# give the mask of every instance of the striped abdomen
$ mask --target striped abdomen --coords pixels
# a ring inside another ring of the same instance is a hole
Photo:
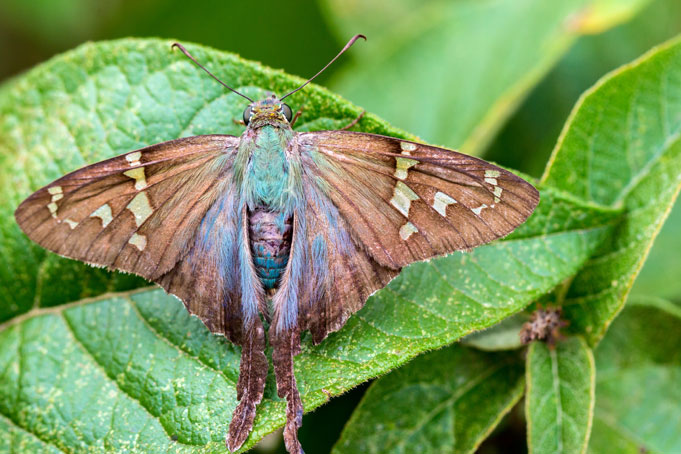
[[[250,242],[253,260],[256,270],[264,289],[268,290],[276,289],[287,265],[290,251],[292,226],[290,217],[286,218],[283,213],[270,211],[264,207],[260,207],[249,213]]]

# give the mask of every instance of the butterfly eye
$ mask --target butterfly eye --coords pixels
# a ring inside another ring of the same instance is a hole
[[[283,103],[282,102],[281,111],[285,117],[288,122],[291,122],[292,118],[292,112],[291,108],[287,104]]]
[[[243,122],[247,125],[249,124],[250,118],[252,114],[252,109],[250,105],[244,110],[243,117]]]

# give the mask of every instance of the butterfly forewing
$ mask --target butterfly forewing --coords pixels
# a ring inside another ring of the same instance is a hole
[[[17,221],[27,235],[42,246],[59,254],[94,264],[138,274],[152,280],[166,272],[181,258],[206,211],[221,189],[221,176],[230,160],[238,139],[231,136],[214,135],[187,138],[159,144],[98,163],[73,172],[35,193],[21,204],[16,212]]]
[[[448,150],[384,136],[340,131],[330,131],[319,133],[304,133],[299,136],[305,162],[317,171],[321,185],[345,218],[369,254],[383,266],[398,268],[415,261],[460,250],[467,250],[508,234],[531,214],[539,200],[538,192],[532,185],[505,170],[479,159]]]

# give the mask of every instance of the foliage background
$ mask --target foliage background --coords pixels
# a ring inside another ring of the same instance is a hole
[[[395,34],[390,20],[366,20],[367,15],[352,15],[357,2],[322,0],[315,2],[239,2],[205,1],[200,4],[177,0],[114,0],[107,2],[80,0],[39,1],[3,0],[0,4],[0,53],[3,57],[0,78],[9,78],[55,54],[88,40],[99,40],[130,36],[151,36],[172,37],[223,49],[303,77],[315,73],[350,35],[361,32],[369,35],[368,43],[361,43],[317,81],[322,84],[428,142],[459,148],[466,145],[449,133],[456,110],[465,110],[465,106],[443,93],[437,95],[451,106],[452,111],[439,111],[438,116],[427,112],[414,93],[405,92],[394,73],[402,64],[426,81],[434,65],[449,65],[459,71],[474,70],[440,58],[423,61],[409,59],[404,62],[387,61],[384,66],[367,63],[377,55],[390,55],[395,51],[389,38]],[[675,0],[653,0],[641,3],[641,8],[632,19],[601,33],[599,29],[564,43],[564,52],[556,52],[556,63],[526,95],[520,97],[508,106],[508,119],[471,150],[503,165],[539,177],[571,109],[580,94],[607,72],[634,59],[653,46],[681,32],[681,4]],[[633,289],[631,299],[657,297],[681,303],[681,234],[681,207],[677,206],[665,224]],[[366,389],[364,385],[305,416],[301,439],[308,452],[328,452],[339,436],[344,424]],[[510,443],[522,453],[525,437],[517,412],[511,412],[496,434],[480,448],[480,452],[501,452]],[[410,1],[390,3],[405,6],[404,14],[414,14],[414,20],[403,24],[414,27],[446,9],[445,2],[427,2],[429,11],[406,7]],[[448,55],[453,41],[416,40],[421,54]],[[504,55],[493,55],[481,69],[493,73]],[[262,451],[277,452],[282,447],[265,445]],[[518,16],[519,28],[528,19]],[[430,87],[414,87],[418,94]],[[628,316],[626,323],[635,324],[637,320]],[[472,24],[486,33],[485,25]],[[377,80],[380,90],[372,89]]]

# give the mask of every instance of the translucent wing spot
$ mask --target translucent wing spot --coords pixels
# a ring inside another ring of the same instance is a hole
[[[501,195],[503,191],[502,187],[496,186],[493,192],[495,197],[493,202],[498,203],[500,200]]]
[[[441,216],[446,217],[446,209],[448,205],[455,204],[458,202],[448,195],[442,192],[437,192],[434,197],[433,207]]]
[[[407,142],[400,142],[400,145],[401,149],[407,152],[410,152],[416,150],[417,146],[415,144]],[[408,154],[410,153],[406,153],[404,154]]]
[[[102,222],[102,228],[105,228],[113,219],[111,207],[107,203],[101,206],[90,215],[90,217],[99,217]]]
[[[147,186],[145,174],[145,167],[140,167],[123,172],[123,174],[135,180],[135,189],[139,191],[143,189]]]
[[[134,233],[129,240],[128,243],[138,248],[138,250],[143,251],[145,248],[147,243],[146,236],[135,233]]]
[[[497,184],[497,179],[495,178],[485,178],[485,182],[486,182],[492,185],[496,186]]]
[[[53,218],[57,219],[57,211],[58,207],[56,203],[59,200],[63,198],[63,191],[60,185],[47,188],[48,192],[51,196],[51,200],[47,207],[51,214]]]
[[[396,164],[395,177],[402,180],[406,179],[408,175],[408,169],[412,167],[417,164],[417,161],[411,159],[396,157]]]
[[[151,215],[153,211],[149,202],[149,200],[145,192],[141,192],[136,195],[126,207],[127,209],[131,211],[135,218],[135,221],[138,227],[142,225]]]
[[[141,165],[140,160],[141,156],[141,152],[137,151],[138,152],[133,152],[128,154],[125,156],[127,161],[129,162],[131,166],[134,166]]]
[[[401,238],[406,241],[413,233],[417,233],[419,231],[418,230],[411,222],[407,222],[400,228],[399,233]]]
[[[486,170],[485,173],[485,178],[496,178],[500,176],[500,171],[494,170]]]
[[[66,222],[72,230],[78,225],[78,223],[70,219],[65,219],[64,222]]]
[[[391,204],[406,217],[408,217],[411,201],[418,200],[419,196],[415,193],[406,185],[402,181],[398,181],[395,186],[393,196],[390,201]]]
[[[483,209],[487,208],[489,207],[485,204],[482,204],[482,205],[476,208],[471,209],[472,212],[479,216],[480,216],[481,213]]]

